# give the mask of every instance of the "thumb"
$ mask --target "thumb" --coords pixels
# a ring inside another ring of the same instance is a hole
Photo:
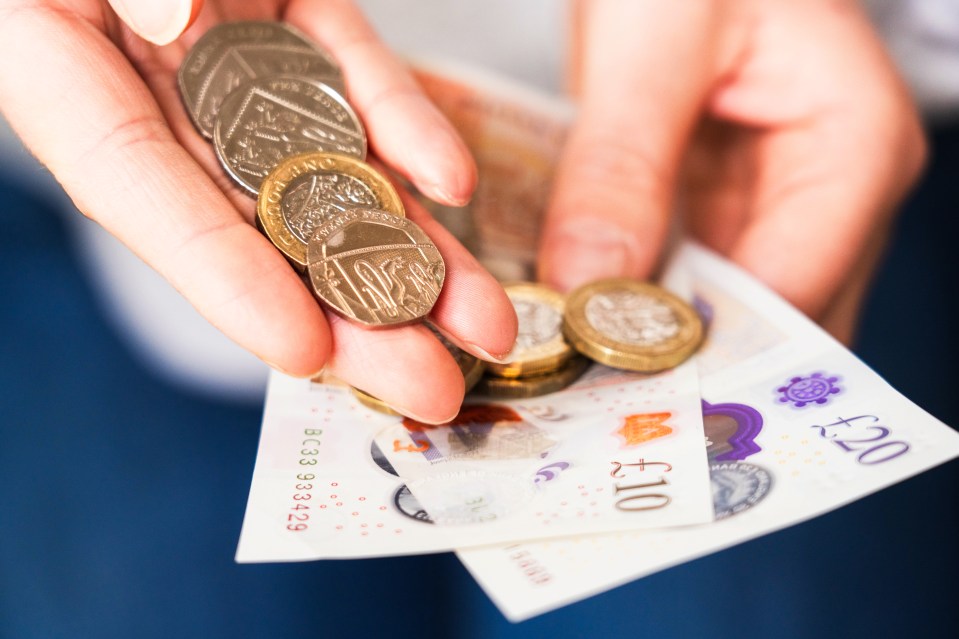
[[[715,3],[679,3],[642,0],[631,2],[595,0],[576,15],[583,31],[579,41],[583,55],[579,66],[582,94],[578,121],[571,131],[558,164],[540,246],[539,279],[563,291],[595,279],[612,276],[647,277],[654,268],[667,231],[675,180],[685,147],[715,73],[712,41],[716,33]]]
[[[204,0],[107,0],[118,16],[128,27],[145,40],[157,45],[165,45],[171,43],[191,24],[202,7]]]

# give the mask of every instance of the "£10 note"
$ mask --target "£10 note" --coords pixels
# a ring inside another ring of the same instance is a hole
[[[452,423],[438,427],[375,412],[361,406],[344,387],[293,379],[273,372],[269,388],[258,455],[237,557],[238,561],[272,561],[371,556],[434,552],[475,545],[577,534],[711,522],[713,514],[705,449],[698,377],[695,361],[656,375],[631,374],[596,365],[565,391],[533,399],[500,401],[473,395]],[[679,267],[668,270],[664,283],[686,298],[692,294],[688,278]]]

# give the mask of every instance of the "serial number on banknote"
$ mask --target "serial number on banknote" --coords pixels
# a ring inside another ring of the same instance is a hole
[[[529,550],[522,549],[521,545],[512,545],[504,548],[504,550],[510,551],[509,557],[512,562],[522,573],[531,584],[539,586],[545,585],[553,580],[553,577],[539,561],[535,558]]]
[[[287,530],[294,532],[304,531],[308,529],[309,514],[310,506],[304,502],[312,500],[313,479],[317,476],[313,473],[296,473],[293,488],[292,503],[287,514]],[[301,466],[314,466],[318,463],[317,459],[321,442],[318,437],[323,433],[322,429],[304,429],[305,438],[299,444],[304,447],[299,451],[300,457],[297,463]]]
[[[890,461],[907,453],[910,449],[909,444],[900,440],[886,441],[892,431],[885,426],[876,424],[881,419],[873,415],[861,415],[853,418],[840,418],[835,422],[821,426],[815,425],[811,427],[819,430],[819,436],[831,442],[847,453],[856,454],[857,463],[864,465],[875,465]],[[828,430],[842,427],[843,431]]]

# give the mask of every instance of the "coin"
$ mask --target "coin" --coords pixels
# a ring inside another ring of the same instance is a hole
[[[293,77],[267,77],[252,80],[241,85],[224,100],[215,122],[213,140],[216,153],[226,171],[245,189],[254,194],[258,192],[262,181],[275,167],[288,157],[302,153],[319,151],[332,152],[362,159],[366,156],[367,140],[362,124],[350,105],[332,89],[317,81]]]
[[[563,331],[570,344],[579,352],[596,361],[611,367],[641,372],[653,372],[675,367],[693,354],[703,340],[703,325],[696,311],[687,303],[662,288],[652,284],[626,279],[612,278],[585,285],[569,294],[563,324]]]
[[[361,404],[368,408],[384,414],[395,416],[402,416],[402,414],[396,411],[387,404],[381,400],[355,387],[351,387],[351,392]]]
[[[489,363],[487,369],[489,373],[506,378],[524,377],[555,371],[572,356],[573,352],[562,335],[562,321],[565,305],[564,296],[540,284],[520,282],[504,284],[504,288],[514,307],[518,320],[518,333],[513,349],[504,363]]]
[[[445,265],[439,251],[424,232],[413,222],[383,210],[367,209],[351,209],[328,220],[316,228],[307,248],[307,260],[310,279],[316,294],[329,307],[346,318],[367,327],[395,326],[416,321],[428,314],[438,298],[445,276]]]
[[[182,99],[194,124],[204,137],[212,139],[216,117],[224,98],[243,82],[258,77],[289,75],[317,79],[345,96],[345,88],[338,65],[328,54],[290,26],[277,22],[231,22],[217,25],[208,30],[188,52],[178,70],[178,83]]]
[[[489,375],[485,375],[476,386],[476,392],[495,399],[519,399],[535,397],[560,391],[576,381],[586,370],[589,366],[589,362],[586,358],[576,355],[567,360],[558,370],[549,373],[520,378],[505,378]]]
[[[371,208],[385,210],[399,217],[405,217],[404,208],[399,196],[389,181],[368,164],[354,158],[333,154],[317,152],[291,157],[280,163],[262,183],[257,205],[257,224],[279,250],[301,271],[307,266],[307,246],[317,227],[333,217],[353,208]]]
[[[486,362],[461,349],[454,344],[447,338],[431,323],[427,322],[426,326],[449,352],[457,363],[464,378],[465,386],[465,392],[468,393],[474,388],[479,381],[486,367]]]

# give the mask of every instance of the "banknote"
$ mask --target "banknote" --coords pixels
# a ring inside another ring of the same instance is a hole
[[[679,525],[713,520],[709,482],[706,470],[697,368],[694,361],[657,375],[631,374],[597,365],[576,383],[561,392],[531,400],[496,400],[472,395],[457,418],[448,425],[430,426],[397,417],[374,436],[374,440],[435,524],[456,527],[456,541],[460,547],[532,538]],[[662,283],[682,295],[685,274],[679,267],[667,269]]]
[[[522,620],[663,569],[814,517],[959,455],[959,436],[903,397],[806,318],[739,269],[694,243],[680,241],[674,251],[671,288],[682,289],[682,273],[690,279],[687,291],[708,326],[706,344],[689,365],[662,376],[640,377],[596,365],[567,392],[534,400],[492,403],[486,398],[470,397],[473,416],[443,431],[380,415],[362,408],[345,388],[273,375],[268,392],[262,440],[237,557],[238,561],[287,561],[328,557],[355,557],[430,552],[458,546],[462,561],[509,619]],[[555,163],[572,113],[570,105],[476,70],[432,61],[416,70],[422,86],[461,132],[476,157],[481,181],[477,196],[465,210],[431,206],[431,210],[495,275],[505,280],[530,278]],[[587,483],[571,483],[569,470],[605,466],[606,481],[658,489],[672,480],[664,447],[690,431],[691,370],[696,374],[701,477],[708,478],[713,519],[710,523],[598,534],[574,520],[593,516],[587,507],[616,504],[593,499]],[[525,476],[520,493],[498,504],[494,520],[465,504],[452,509],[441,478],[477,471],[498,475],[490,483],[494,492]],[[512,517],[524,521],[514,538],[497,545],[463,548],[466,544],[487,540]],[[553,501],[549,519],[546,510],[529,510],[536,499]]]
[[[237,555],[237,561],[280,561],[424,553],[498,542],[708,522],[713,517],[696,362],[656,375],[639,375],[595,365],[563,392],[528,400],[497,400],[471,395],[455,421],[445,426],[432,426],[366,409],[342,386],[298,380],[272,373],[254,475]],[[689,298],[692,290],[683,268],[668,268],[663,283]]]
[[[503,281],[533,280],[537,240],[550,190],[556,159],[562,147],[574,109],[569,102],[546,95],[478,68],[453,62],[421,59],[413,60],[416,77],[429,97],[458,130],[475,158],[478,170],[478,185],[468,208],[460,209],[438,206],[424,200],[435,217],[465,245],[494,276]]]
[[[749,276],[702,248],[686,243],[677,255],[692,273],[698,310],[709,323],[707,342],[695,360],[700,374],[707,447],[717,521],[709,525],[668,530],[591,536],[459,551],[460,557],[505,614],[518,621],[657,571],[821,514],[951,458],[959,451],[956,433],[910,403],[822,331]],[[555,157],[564,139],[572,110],[567,103],[490,75],[456,66],[430,64],[422,66],[419,78],[447,116],[455,123],[468,123],[466,141],[475,152],[490,207],[469,216],[475,252],[493,255],[492,267],[505,265],[517,272],[532,272],[541,216],[546,205]],[[514,188],[495,165],[509,161],[509,171],[521,184],[537,184],[525,190],[527,200],[522,207],[496,195]],[[485,237],[505,242],[510,251],[486,244]],[[510,132],[512,144],[501,146],[504,129]],[[525,219],[522,224],[504,222],[496,216]],[[509,159],[496,150],[510,148]]]
[[[459,551],[459,557],[507,617],[519,621],[672,566],[812,518],[959,456],[959,435],[896,392],[885,381],[808,319],[740,269],[691,242],[683,246],[677,259],[691,270],[697,305],[710,324],[708,340],[697,358],[701,377],[702,402],[716,521],[699,526],[508,545]]]

